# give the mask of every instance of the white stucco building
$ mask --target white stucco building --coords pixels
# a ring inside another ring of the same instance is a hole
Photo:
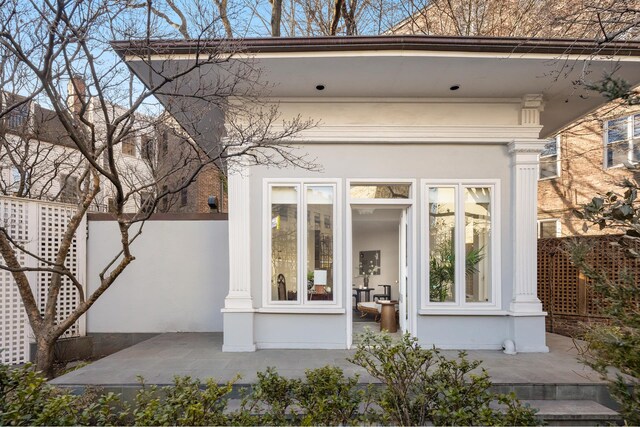
[[[251,351],[262,348],[349,348],[353,341],[353,289],[362,283],[359,258],[364,251],[379,251],[380,273],[372,276],[372,285],[391,284],[392,297],[398,300],[400,327],[427,345],[458,349],[500,349],[505,340],[513,340],[519,352],[546,352],[544,314],[536,293],[536,216],[538,156],[549,136],[607,101],[600,96],[577,82],[596,79],[617,67],[617,75],[635,85],[640,84],[640,43],[623,41],[604,48],[588,41],[411,36],[405,37],[381,36],[377,37],[249,39],[242,42],[242,53],[235,57],[251,60],[271,89],[262,100],[268,105],[277,105],[284,118],[300,115],[318,121],[318,125],[287,141],[316,159],[321,171],[257,166],[234,169],[229,178],[229,289],[224,309],[224,351]],[[176,66],[195,59],[196,42],[156,42],[148,63],[148,49],[127,43],[113,43],[117,51],[147,85],[150,66],[159,71],[168,61]],[[199,78],[215,82],[216,69],[183,77],[185,95]],[[214,112],[201,125],[210,128],[219,116]]]

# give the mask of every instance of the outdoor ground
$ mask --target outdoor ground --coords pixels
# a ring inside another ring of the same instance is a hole
[[[256,381],[256,373],[273,365],[281,374],[292,377],[302,377],[306,369],[322,367],[329,364],[343,368],[347,375],[360,374],[363,382],[373,381],[363,370],[348,362],[347,358],[353,354],[355,350],[260,350],[248,353],[222,353],[222,333],[168,333],[162,334],[90,364],[53,380],[53,384],[68,385],[98,384],[103,385],[137,385],[137,376],[143,376],[147,383],[164,384],[171,383],[174,375],[188,375],[203,379],[211,377],[221,381],[227,381],[240,374],[242,378],[241,383],[252,383]],[[549,353],[523,353],[512,356],[506,355],[499,351],[478,350],[468,352],[470,358],[482,360],[495,384],[533,383],[538,384],[604,384],[597,374],[579,362],[574,344],[570,338],[553,334],[547,334],[547,343],[550,349]],[[448,355],[456,355],[456,351],[442,351]]]

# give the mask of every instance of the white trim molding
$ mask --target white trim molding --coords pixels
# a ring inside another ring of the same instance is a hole
[[[510,305],[510,311],[517,313],[527,313],[543,315],[541,302],[537,297],[537,194],[539,171],[539,154],[544,148],[547,140],[514,140],[509,145],[509,152],[511,156],[512,205],[511,210],[512,214],[513,276],[513,298]]]
[[[297,133],[289,142],[318,143],[360,143],[369,145],[384,143],[415,143],[420,144],[429,143],[440,144],[444,143],[467,144],[501,144],[506,145],[515,138],[536,138],[543,127],[535,124],[519,125],[397,125],[328,125],[320,124],[316,127]]]

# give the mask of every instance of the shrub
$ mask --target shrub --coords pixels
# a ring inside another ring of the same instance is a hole
[[[25,366],[12,368],[0,364],[0,425],[76,425],[84,422],[78,397],[62,391],[46,383],[46,379],[33,369],[32,365],[26,364]]]
[[[283,378],[272,368],[268,368],[267,371],[258,373],[258,382],[244,399],[240,410],[231,415],[231,423],[247,425],[361,425],[374,414],[369,409],[369,389],[358,388],[358,377],[346,378],[342,370],[336,367],[327,366],[322,368],[306,371],[304,380]]]
[[[213,425],[228,425],[228,420],[224,412],[227,407],[228,396],[231,392],[235,379],[222,386],[215,383],[213,379],[208,379],[204,384],[199,380],[186,376],[184,377],[175,377],[173,385],[162,387],[145,385],[143,379],[139,378],[142,384],[142,389],[135,395],[135,407],[132,412],[134,424],[146,426],[153,425],[192,425],[196,426]]]
[[[405,334],[399,342],[393,342],[389,335],[366,332],[362,337],[355,354],[350,361],[366,369],[369,374],[380,381],[384,385],[377,391],[376,402],[390,418],[391,424],[404,425],[424,425],[428,423],[439,425],[539,425],[533,409],[521,406],[514,395],[501,395],[490,392],[491,383],[487,372],[483,369],[478,373],[472,373],[481,366],[479,361],[469,361],[464,352],[459,352],[459,359],[447,359],[436,350],[421,349],[416,339]]]

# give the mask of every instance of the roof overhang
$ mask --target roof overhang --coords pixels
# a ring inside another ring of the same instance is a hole
[[[640,41],[627,41],[603,44],[585,40],[530,39],[473,37],[402,36],[364,37],[268,38],[239,40],[181,41],[156,40],[149,43],[113,42],[113,46],[145,84],[149,84],[148,70],[166,61],[192,61],[196,54],[216,51],[233,52],[233,57],[244,60],[251,57],[252,64],[262,69],[261,78],[270,84],[269,96],[276,99],[297,98],[409,99],[433,98],[457,101],[468,99],[510,100],[522,98],[527,94],[542,94],[545,108],[540,117],[542,128],[540,137],[547,137],[607,102],[600,94],[589,90],[581,83],[599,81],[605,73],[614,73],[634,86],[640,85]],[[456,92],[450,89],[454,84],[461,86]],[[321,91],[315,89],[320,83],[326,88]],[[198,78],[208,74],[204,69]]]

